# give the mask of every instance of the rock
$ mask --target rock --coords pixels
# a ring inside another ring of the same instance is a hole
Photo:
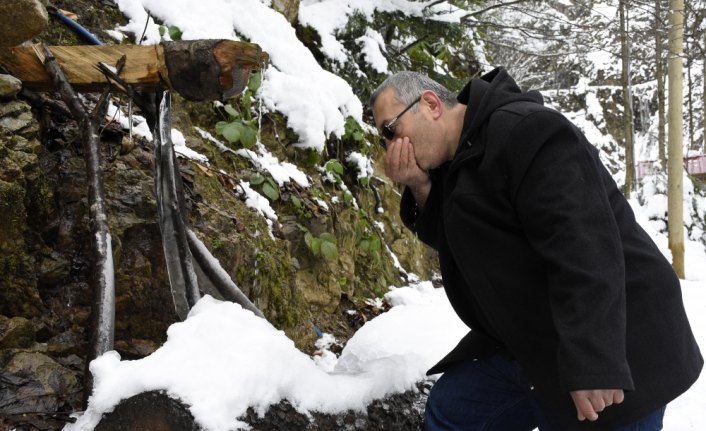
[[[11,75],[4,74],[0,74],[0,97],[9,98],[13,97],[21,91],[22,87],[22,82],[18,79]]]
[[[288,22],[293,23],[297,20],[300,2],[300,0],[272,0],[272,8],[277,11],[284,15]]]
[[[29,348],[35,341],[35,330],[31,321],[21,317],[8,318],[4,316],[0,316],[0,349],[21,348]]]
[[[48,22],[49,17],[45,6],[40,0],[3,0],[0,4],[0,46],[15,46],[39,34],[44,28]]]
[[[14,350],[1,350],[0,355],[0,379],[3,383],[0,387],[0,417],[7,417],[26,426],[17,427],[17,429],[37,429],[44,430],[61,428],[64,422],[53,419],[55,413],[74,411],[80,409],[82,392],[77,373],[64,367],[43,353]]]
[[[23,101],[14,100],[4,104],[0,104],[0,133],[12,135],[17,134],[27,138],[34,138],[37,134],[39,130],[39,125],[32,113],[30,105]]]
[[[39,257],[38,274],[37,273],[39,285],[57,285],[69,276],[70,262],[60,253],[54,250],[47,249],[46,253]]]

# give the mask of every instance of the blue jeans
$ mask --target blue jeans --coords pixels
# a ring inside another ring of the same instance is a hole
[[[425,430],[430,431],[452,430],[457,431],[531,431],[538,427],[540,431],[556,431],[548,423],[534,392],[516,364],[500,355],[496,355],[486,359],[470,362],[461,362],[454,365],[436,382],[431,391],[427,401],[425,413]],[[658,431],[662,429],[662,422],[665,406],[633,424],[622,427],[618,431]]]

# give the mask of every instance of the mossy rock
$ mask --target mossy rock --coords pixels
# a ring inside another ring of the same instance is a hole
[[[31,347],[35,341],[35,331],[34,326],[30,320],[20,317],[8,318],[4,316],[0,316],[0,349],[23,348]]]

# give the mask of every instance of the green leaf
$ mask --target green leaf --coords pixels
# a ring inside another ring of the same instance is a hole
[[[292,202],[296,208],[302,208],[303,204],[301,199],[300,199],[296,196],[292,195],[291,198]]]
[[[223,106],[223,109],[232,117],[236,119],[240,118],[240,113],[234,108],[229,104],[227,104]]]
[[[162,25],[160,25],[159,28],[159,32],[160,36],[164,36],[166,32],[166,27]]]
[[[279,190],[277,187],[273,187],[273,185],[269,182],[265,182],[262,187],[263,192],[271,201],[275,201],[279,199]]]
[[[345,191],[343,195],[344,201],[345,203],[349,204],[353,201],[353,197],[352,194],[346,191]]]
[[[309,244],[308,244],[310,249],[315,256],[319,256],[321,254],[322,248],[322,241],[318,238],[312,236]]]
[[[251,97],[250,92],[246,90],[241,99],[241,105],[243,109],[244,117],[248,119],[251,119]]]
[[[381,248],[381,241],[379,237],[377,236],[373,236],[370,240],[370,244],[369,251],[372,253],[379,251]]]
[[[253,185],[259,185],[265,182],[265,177],[259,173],[255,173],[250,176],[249,182]]]
[[[320,250],[324,257],[328,260],[334,260],[338,258],[338,253],[336,245],[333,242],[323,241],[320,246]]]
[[[364,140],[364,135],[362,132],[358,131],[355,131],[352,136],[354,140],[359,142]]]
[[[220,121],[216,123],[215,128],[216,133],[222,135],[222,132],[225,126],[229,124],[229,123],[224,121]]]
[[[314,239],[313,235],[307,230],[306,231],[304,237],[305,242],[307,246],[311,249],[312,249],[312,243]],[[299,225],[300,226],[303,228],[303,226]]]
[[[344,167],[343,166],[338,160],[334,159],[333,159],[331,160],[330,160],[326,163],[325,168],[328,172],[334,172],[340,175],[343,175],[344,171]]]
[[[229,142],[234,143],[238,142],[241,138],[241,132],[243,127],[241,123],[236,122],[232,122],[224,126],[221,133]]]
[[[370,241],[367,239],[363,239],[358,243],[359,247],[362,251],[367,253],[369,251],[370,247]]]
[[[260,72],[255,72],[257,73],[252,73],[249,79],[248,84],[248,88],[251,92],[255,93],[259,88],[261,85],[262,80],[262,76]]]
[[[180,41],[182,37],[182,31],[176,26],[169,26],[168,29],[170,37],[173,41]]]
[[[257,142],[257,133],[255,129],[250,126],[246,125],[242,127],[241,136],[241,142],[245,148],[249,149],[255,146]]]
[[[326,232],[324,232],[318,236],[323,241],[325,242],[336,243],[336,238],[333,234]]]

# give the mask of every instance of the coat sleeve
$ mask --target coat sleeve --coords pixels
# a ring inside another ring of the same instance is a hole
[[[584,389],[616,389],[635,390],[626,356],[626,319],[625,264],[619,230],[602,179],[602,175],[609,175],[601,163],[595,148],[588,143],[582,133],[560,114],[550,111],[541,111],[527,116],[513,130],[506,158],[510,172],[511,194],[520,223],[529,242],[546,263],[547,291],[552,317],[559,339],[557,358],[562,389],[568,391]]]

